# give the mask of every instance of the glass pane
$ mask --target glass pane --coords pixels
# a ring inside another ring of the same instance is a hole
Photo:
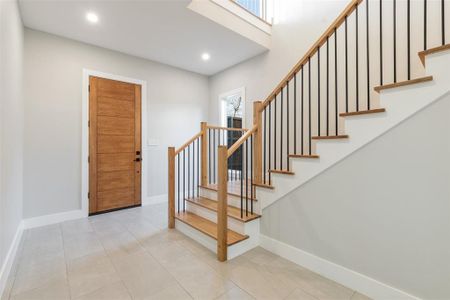
[[[259,0],[236,0],[236,2],[242,6],[255,15],[261,17],[261,1]]]

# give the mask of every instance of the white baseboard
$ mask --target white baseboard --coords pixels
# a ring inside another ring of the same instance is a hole
[[[53,214],[41,216],[25,219],[23,221],[23,229],[26,229],[38,227],[54,224],[66,221],[78,219],[87,217],[87,214],[81,210],[75,210]],[[161,203],[167,202],[167,194],[162,194],[164,195],[160,195],[149,197],[144,198],[142,202],[142,206]]]
[[[23,221],[24,225],[24,229],[26,229],[54,224],[66,221],[78,219],[87,217],[86,213],[81,210],[74,210],[65,212],[42,216],[25,219]]]
[[[395,300],[406,299],[410,300],[413,299],[417,300],[420,299],[407,293],[390,286],[389,286],[374,279],[341,266],[289,245],[261,234],[260,237],[260,246],[282,257],[321,275],[370,297],[374,299],[397,299]]]
[[[166,194],[160,194],[162,195],[150,196],[149,196],[143,199],[142,203],[142,207],[143,206],[168,202],[168,195]]]
[[[24,228],[24,226],[23,221],[21,221],[16,231],[16,233],[6,256],[0,272],[0,298],[3,295],[7,282],[9,276],[13,265],[14,260],[17,254],[18,248],[23,234]]]

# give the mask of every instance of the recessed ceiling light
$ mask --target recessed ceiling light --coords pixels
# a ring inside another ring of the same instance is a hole
[[[201,60],[208,61],[210,58],[210,54],[208,53],[203,53],[201,57],[203,59]]]
[[[92,12],[88,12],[86,15],[86,19],[91,23],[98,23],[99,20],[98,15]]]

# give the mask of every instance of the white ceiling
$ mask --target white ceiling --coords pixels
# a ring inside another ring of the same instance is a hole
[[[266,51],[264,47],[186,8],[191,0],[141,0],[137,1],[117,0],[90,1],[82,0],[20,0],[20,7],[24,24],[27,27],[110,49],[171,65],[177,67],[202,74],[211,75],[247,59]],[[91,10],[99,15],[99,23],[94,25],[87,22],[84,15]],[[207,62],[202,61],[201,55],[204,51],[210,53],[211,59]]]

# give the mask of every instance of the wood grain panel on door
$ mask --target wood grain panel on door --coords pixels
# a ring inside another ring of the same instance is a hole
[[[89,207],[90,214],[120,208],[128,207],[141,204],[141,86],[133,84],[95,77],[90,77],[89,116],[90,123],[89,128],[89,186],[90,190]]]

